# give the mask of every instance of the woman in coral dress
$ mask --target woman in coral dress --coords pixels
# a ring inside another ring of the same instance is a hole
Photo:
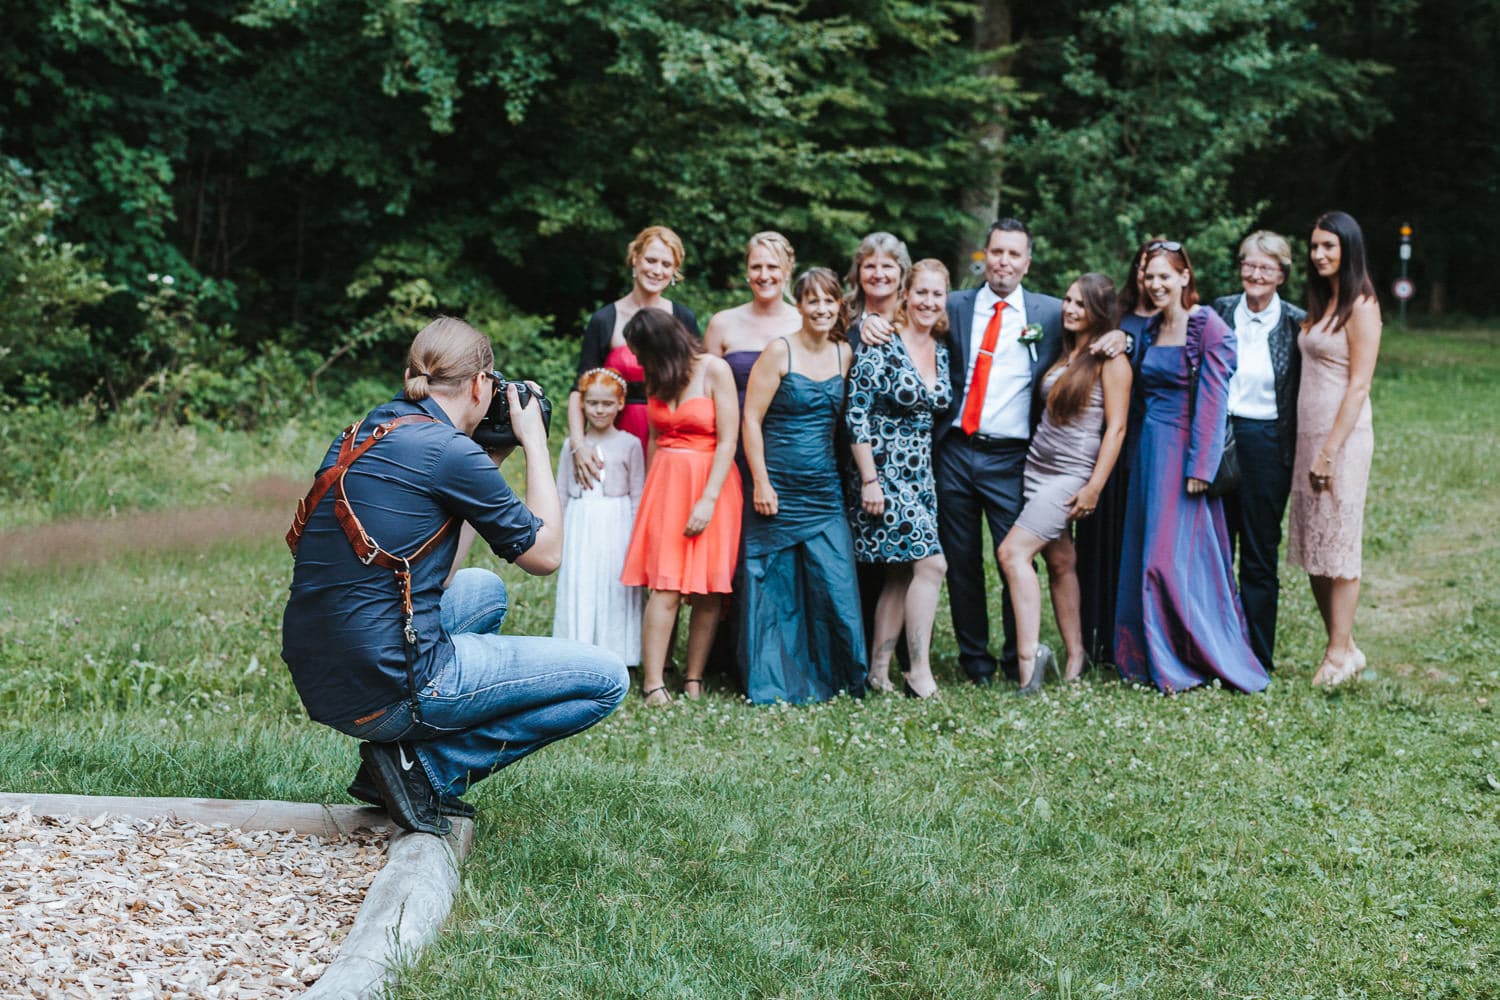
[[[703,353],[700,343],[670,315],[657,310],[640,310],[625,327],[625,338],[644,369],[650,427],[647,476],[621,579],[626,586],[650,586],[642,634],[642,690],[649,705],[670,704],[663,678],[670,640],[680,604],[685,597],[691,605],[684,693],[695,698],[701,695],[705,665],[719,621],[724,596],[732,590],[742,516],[742,486],[733,459],[738,436],[739,408],[732,370],[722,358]]]
[[[683,244],[675,232],[664,226],[651,226],[638,233],[627,249],[626,262],[632,272],[632,288],[628,294],[596,311],[589,319],[583,337],[577,371],[579,376],[592,369],[607,368],[620,373],[627,381],[627,403],[615,421],[618,428],[635,435],[645,449],[648,438],[646,396],[641,365],[627,344],[622,330],[638,311],[652,309],[674,316],[694,337],[699,333],[695,313],[680,303],[668,301],[663,294],[678,281],[685,256]],[[581,488],[592,488],[604,466],[584,440],[586,424],[581,395],[575,390],[569,397],[567,413],[572,475]]]
[[[1382,316],[1367,272],[1363,236],[1357,222],[1345,212],[1333,211],[1319,217],[1312,232],[1309,254],[1313,272],[1309,279],[1306,325],[1298,340],[1303,363],[1297,401],[1297,440],[1293,470],[1289,525],[1289,561],[1306,569],[1328,638],[1323,658],[1312,683],[1336,686],[1361,672],[1367,660],[1353,640],[1352,629],[1360,589],[1363,511],[1373,451],[1373,432],[1369,393],[1380,342]]]

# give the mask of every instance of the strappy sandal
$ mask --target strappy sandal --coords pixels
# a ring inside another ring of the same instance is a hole
[[[706,691],[704,678],[685,678],[683,682],[683,695],[691,700],[695,700],[702,697]],[[687,689],[687,685],[698,685],[698,692],[696,697],[688,696]]]
[[[663,707],[670,706],[673,700],[665,685],[661,685],[648,690],[643,690],[642,696],[644,701],[648,706],[655,707]],[[653,696],[658,693],[663,694],[665,700],[654,702],[651,700]]]

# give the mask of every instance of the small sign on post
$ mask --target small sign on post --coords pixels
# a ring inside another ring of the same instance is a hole
[[[1408,266],[1412,253],[1411,239],[1413,232],[1410,223],[1404,223],[1399,230],[1401,241],[1399,248],[1400,276],[1393,282],[1392,291],[1399,302],[1400,324],[1403,333],[1406,328],[1406,317],[1407,301],[1412,298],[1415,292],[1415,285],[1408,276]]]

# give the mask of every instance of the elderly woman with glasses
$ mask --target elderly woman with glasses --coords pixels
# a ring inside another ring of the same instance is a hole
[[[1272,669],[1279,593],[1278,560],[1282,523],[1289,497],[1297,436],[1297,395],[1302,367],[1297,338],[1306,312],[1281,298],[1279,292],[1289,275],[1293,255],[1288,240],[1275,232],[1257,231],[1244,238],[1238,252],[1243,293],[1219,298],[1213,304],[1213,310],[1235,330],[1238,364],[1228,388],[1228,410],[1233,427],[1241,470],[1240,486],[1222,499],[1232,552],[1238,548],[1240,593],[1256,658],[1268,671]]]
[[[1145,407],[1129,481],[1116,613],[1115,660],[1124,678],[1171,694],[1217,680],[1229,688],[1259,692],[1269,679],[1252,649],[1235,584],[1222,503],[1208,492],[1224,453],[1230,379],[1236,368],[1236,335],[1215,312],[1199,305],[1193,272],[1186,250],[1177,242],[1157,241],[1146,246],[1142,290],[1159,312],[1146,329],[1138,383]]]

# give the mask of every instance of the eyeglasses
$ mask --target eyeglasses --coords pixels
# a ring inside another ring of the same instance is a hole
[[[1276,277],[1280,275],[1280,265],[1260,265],[1241,263],[1240,270],[1242,275],[1248,277]]]
[[[1184,250],[1180,243],[1173,241],[1154,241],[1146,244],[1145,251],[1147,254],[1160,250],[1164,250],[1168,252],[1180,253]]]

